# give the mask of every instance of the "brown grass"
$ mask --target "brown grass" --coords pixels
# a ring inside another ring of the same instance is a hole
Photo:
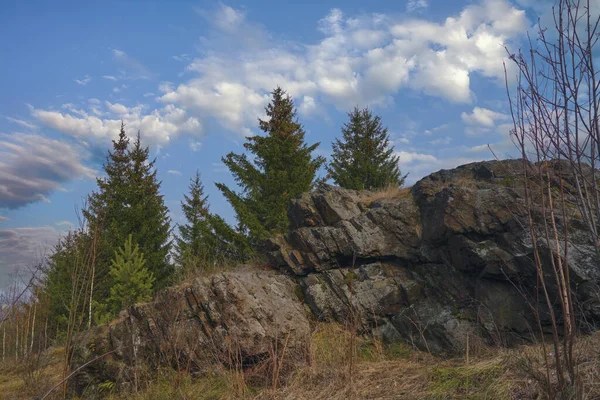
[[[365,192],[361,199],[361,203],[369,206],[376,201],[384,199],[405,198],[411,196],[412,187],[404,187],[402,188],[394,186],[391,186],[377,191]]]
[[[373,399],[544,399],[544,359],[541,345],[532,345],[511,349],[489,348],[485,351],[473,352],[468,363],[464,356],[450,359],[439,358],[413,349],[404,344],[384,345],[379,341],[363,337],[352,337],[352,332],[334,324],[317,324],[311,338],[306,364],[284,378],[276,391],[271,385],[252,383],[257,381],[249,378],[256,370],[243,372],[217,368],[210,374],[198,377],[168,369],[160,370],[152,380],[145,382],[138,393],[119,393],[109,389],[105,394],[110,400],[133,399],[141,400],[208,399],[236,399],[309,400],[330,399],[334,400]],[[578,356],[578,367],[582,381],[579,389],[583,400],[600,399],[600,333],[579,338],[575,351]],[[28,387],[24,384],[22,367],[5,364],[0,366],[0,399],[29,399],[39,395],[40,387]],[[54,361],[43,368],[41,381],[47,386],[60,381],[60,348],[48,353]],[[354,358],[351,385],[349,362],[351,353]]]
[[[64,357],[64,348],[50,348],[39,357],[41,358],[35,360],[31,357],[15,364],[14,360],[7,360],[3,363],[0,363],[0,399],[9,399],[14,400],[38,398],[62,379],[62,364]],[[48,399],[57,399],[61,397],[58,393],[54,393],[54,396],[49,396]]]

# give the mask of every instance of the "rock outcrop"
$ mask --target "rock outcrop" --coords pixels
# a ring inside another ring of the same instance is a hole
[[[406,340],[419,347],[437,353],[459,352],[464,350],[467,334],[491,344],[510,344],[531,337],[538,329],[534,312],[539,312],[543,328],[549,328],[550,321],[545,300],[537,303],[536,278],[532,241],[528,229],[528,216],[522,181],[522,160],[475,163],[435,173],[421,180],[409,190],[377,195],[324,186],[293,201],[289,212],[292,229],[289,233],[272,239],[269,247],[272,263],[296,276],[312,313],[320,319],[356,324],[363,330],[377,333],[386,341]],[[575,213],[569,224],[569,265],[580,318],[591,330],[600,320],[600,262],[584,228]],[[552,272],[547,268],[549,294],[558,307],[553,311],[560,316]],[[543,257],[550,258],[550,251],[543,236],[535,239]],[[562,165],[556,164],[554,173],[559,173]]]
[[[160,293],[153,302],[134,307],[110,325],[82,335],[77,346],[76,366],[107,351],[115,352],[77,379],[75,386],[80,393],[82,388],[109,376],[121,381],[133,381],[131,366],[141,364],[151,367],[162,364],[181,365],[200,371],[209,359],[222,364],[231,363],[233,353],[243,365],[250,365],[267,357],[272,348],[286,346],[290,352],[303,352],[310,331],[309,318],[353,325],[362,332],[377,335],[387,342],[405,341],[433,353],[463,352],[468,335],[472,343],[478,340],[490,344],[508,344],[530,339],[538,329],[534,312],[539,313],[543,329],[550,327],[549,312],[544,301],[538,301],[533,246],[537,245],[543,257],[549,258],[551,253],[543,237],[531,238],[527,229],[528,215],[522,185],[522,161],[514,160],[475,163],[431,174],[410,188],[386,193],[357,192],[324,185],[292,202],[289,211],[291,226],[289,233],[271,239],[266,247],[272,270],[260,270],[248,267],[194,280]],[[600,321],[600,259],[574,209],[569,222],[569,266],[581,329],[593,329]],[[556,299],[551,270],[547,270],[550,296]],[[556,301],[554,312],[561,315]]]
[[[82,334],[76,341],[73,368],[77,368],[90,360],[112,352],[84,369],[71,381],[71,389],[90,398],[98,391],[98,386],[107,381],[134,386],[136,380],[160,366],[171,366],[178,369],[199,372],[212,368],[217,364],[240,368],[256,363],[269,357],[272,351],[286,347],[287,354],[304,354],[310,331],[308,315],[299,297],[299,288],[296,282],[288,276],[272,271],[241,266],[236,272],[224,272],[191,280],[180,286],[169,288],[159,294],[151,303],[139,304],[124,312],[110,324]]]

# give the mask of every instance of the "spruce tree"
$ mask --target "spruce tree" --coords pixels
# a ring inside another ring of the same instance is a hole
[[[97,178],[98,189],[90,194],[87,199],[87,206],[81,211],[87,223],[88,228],[98,234],[98,255],[96,266],[93,300],[102,303],[109,295],[109,290],[111,283],[109,272],[111,260],[115,249],[122,245],[125,240],[122,231],[121,223],[125,218],[125,209],[129,198],[128,171],[130,167],[130,158],[128,152],[129,139],[126,134],[124,124],[122,122],[118,138],[112,141],[112,152],[110,149],[103,168],[107,176]]]
[[[349,121],[342,126],[342,140],[336,139],[332,145],[333,153],[331,162],[327,167],[330,176],[337,185],[345,188],[359,190],[374,190],[390,186],[401,186],[407,176],[402,176],[398,164],[399,158],[393,155],[394,151],[393,147],[389,145],[389,136],[387,128],[383,127],[380,116],[374,116],[368,108],[360,110],[356,107],[348,113]]]
[[[179,226],[179,236],[176,240],[174,258],[178,265],[183,266],[189,266],[190,263],[197,267],[201,263],[207,263],[211,261],[211,256],[214,251],[213,246],[212,234],[209,224],[208,196],[204,194],[204,189],[199,171],[197,171],[189,186],[189,194],[184,194],[184,201],[181,202],[181,208],[188,223]]]
[[[146,260],[137,243],[134,242],[131,233],[122,247],[117,250],[110,266],[110,274],[114,283],[110,290],[110,294],[109,303],[111,307],[111,311],[115,314],[141,300],[148,298],[152,293],[152,289],[154,278],[152,274],[145,266]]]
[[[126,241],[129,234],[133,234],[133,240],[139,245],[147,260],[147,266],[156,279],[155,290],[168,284],[172,269],[168,259],[171,243],[169,239],[170,231],[170,220],[168,216],[168,210],[160,193],[160,183],[157,179],[153,161],[149,161],[149,149],[142,146],[139,132],[131,149],[122,123],[118,140],[113,140],[113,149],[109,153],[104,168],[107,177],[97,179],[98,189],[88,197],[88,207],[83,211],[89,228],[97,225],[100,229],[100,239],[97,266],[98,279],[94,296],[100,302],[108,297],[112,281],[108,272],[114,252]]]
[[[147,267],[157,280],[155,285],[157,289],[164,287],[168,284],[174,267],[170,264],[168,257],[171,245],[170,234],[170,219],[168,215],[168,209],[164,203],[164,199],[160,192],[161,183],[157,178],[157,172],[154,166],[155,160],[149,161],[149,147],[142,147],[140,132],[138,132],[132,148],[127,154],[130,160],[130,167],[127,172],[128,192],[128,205],[125,210],[125,217],[121,224],[121,238],[126,238],[128,234],[132,234],[134,240],[139,246],[147,261]]]
[[[290,200],[310,189],[314,182],[316,172],[325,161],[323,157],[311,157],[319,142],[309,146],[304,141],[305,132],[296,117],[296,110],[292,98],[278,86],[272,93],[272,100],[265,109],[269,120],[259,120],[260,129],[266,134],[248,137],[244,147],[253,157],[254,161],[250,160],[246,154],[236,154],[232,152],[222,159],[233,175],[235,180],[242,190],[239,194],[222,183],[215,184],[235,209],[241,230],[248,230],[250,243],[256,245],[273,234],[286,231],[288,227],[287,207]]]

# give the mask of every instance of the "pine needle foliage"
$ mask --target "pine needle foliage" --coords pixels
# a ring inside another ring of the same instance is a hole
[[[271,93],[272,100],[265,109],[268,119],[264,120],[259,119],[259,125],[264,134],[248,137],[244,146],[249,154],[238,154],[231,152],[221,160],[229,168],[236,182],[241,188],[241,192],[237,192],[222,183],[215,184],[235,209],[239,225],[239,231],[246,232],[251,245],[256,248],[261,242],[274,234],[287,231],[288,225],[287,208],[290,200],[311,189],[317,172],[325,160],[322,156],[313,157],[313,153],[320,143],[309,145],[305,144],[305,132],[296,117],[296,110],[292,99],[282,88],[278,87]]]
[[[331,163],[326,167],[330,177],[338,185],[344,188],[359,190],[376,190],[392,186],[399,187],[403,185],[406,177],[402,175],[398,165],[399,157],[394,155],[394,147],[390,146],[388,130],[382,125],[381,118],[373,114],[368,108],[360,109],[356,107],[348,113],[349,121],[342,126],[342,139],[337,139],[332,143],[333,153]]]

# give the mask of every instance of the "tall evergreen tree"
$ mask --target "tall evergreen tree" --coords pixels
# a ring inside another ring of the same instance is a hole
[[[147,262],[147,267],[156,279],[155,288],[162,288],[168,284],[174,267],[169,263],[168,255],[171,247],[170,232],[170,219],[168,215],[168,209],[164,203],[164,199],[160,192],[161,183],[157,178],[157,172],[154,166],[156,160],[149,160],[149,148],[142,145],[139,131],[132,148],[128,153],[130,160],[130,168],[128,169],[127,180],[129,186],[128,195],[128,206],[125,211],[126,216],[122,223],[120,238],[126,239],[128,234],[132,234],[134,242],[138,244]]]
[[[244,154],[229,153],[222,160],[232,173],[236,182],[243,190],[238,194],[221,182],[216,184],[235,210],[241,229],[248,231],[250,242],[254,245],[274,234],[287,230],[289,223],[287,215],[288,202],[311,188],[315,179],[316,172],[325,161],[323,157],[311,157],[319,142],[309,146],[304,141],[305,132],[297,119],[293,99],[279,86],[272,92],[272,100],[265,109],[269,120],[259,120],[260,129],[265,132],[264,136],[249,136],[243,147],[253,155],[253,162]]]
[[[189,186],[189,194],[184,194],[184,201],[181,202],[181,207],[188,223],[179,226],[179,236],[176,240],[174,258],[178,265],[182,266],[191,263],[197,264],[201,262],[208,262],[214,249],[211,248],[213,244],[211,238],[211,234],[208,217],[209,216],[208,201],[208,196],[204,194],[204,189],[199,171],[197,171]]]
[[[372,112],[367,108],[360,110],[356,107],[348,114],[349,120],[342,128],[342,139],[336,139],[332,145],[333,153],[331,162],[327,167],[330,176],[338,186],[358,190],[370,190],[379,189],[390,185],[401,186],[407,176],[402,176],[398,164],[399,158],[393,155],[394,151],[393,147],[389,145],[389,136],[387,128],[383,127],[380,116],[373,116]]]
[[[168,257],[171,243],[169,239],[170,231],[170,220],[168,216],[168,210],[160,193],[160,183],[157,179],[153,161],[149,161],[149,149],[142,146],[139,132],[131,149],[122,123],[118,139],[113,141],[113,148],[109,153],[104,168],[107,177],[97,179],[98,189],[88,197],[88,207],[83,211],[89,227],[93,226],[97,223],[101,230],[97,266],[98,281],[95,287],[99,301],[108,297],[110,287],[113,283],[108,272],[115,249],[120,248],[130,233],[147,260],[147,267],[153,274],[156,279],[155,290],[167,285],[172,269]]]
[[[110,263],[115,249],[122,245],[125,239],[122,234],[121,223],[125,218],[125,210],[128,199],[128,171],[130,167],[130,158],[128,153],[129,139],[126,134],[123,122],[117,140],[112,141],[113,148],[108,153],[104,167],[106,176],[97,178],[98,189],[90,194],[87,199],[87,205],[82,211],[88,227],[96,231],[99,236],[98,241],[98,249],[94,287],[94,292],[91,298],[100,302],[109,297],[109,290],[112,283],[109,273]]]

